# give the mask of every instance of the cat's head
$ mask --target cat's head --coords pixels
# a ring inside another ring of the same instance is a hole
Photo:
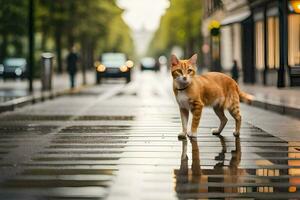
[[[170,60],[171,66],[171,70],[172,76],[176,84],[177,88],[183,88],[190,84],[192,82],[192,78],[195,76],[196,72],[197,54],[194,54],[190,59],[184,60],[180,60],[174,55],[171,56],[171,62]]]

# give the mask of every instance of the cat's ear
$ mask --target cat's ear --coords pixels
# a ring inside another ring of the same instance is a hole
[[[172,54],[171,57],[171,61],[170,59],[171,63],[171,66],[177,66],[179,63],[179,61],[177,57],[175,56],[177,55]]]
[[[189,61],[192,65],[196,65],[197,61],[197,56],[198,58],[197,54],[194,54],[189,60]]]

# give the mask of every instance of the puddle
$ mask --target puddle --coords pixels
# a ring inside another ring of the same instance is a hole
[[[278,193],[282,194],[286,193],[292,197],[296,197],[295,193],[299,192],[300,186],[300,155],[294,146],[298,146],[300,142],[291,142],[286,144],[293,146],[285,148],[290,152],[283,153],[269,152],[269,148],[263,153],[247,152],[240,147],[244,144],[239,138],[235,138],[235,148],[228,152],[227,144],[224,137],[220,136],[219,140],[221,148],[214,158],[216,162],[210,170],[200,165],[201,155],[201,146],[197,140],[188,141],[184,140],[181,142],[182,147],[181,156],[180,168],[174,170],[175,184],[175,190],[178,197],[190,196],[191,198],[196,197],[209,197],[209,194],[222,193],[221,197],[243,197],[243,195],[253,197],[260,193],[266,193],[276,198]],[[253,159],[253,164],[261,167],[254,169],[250,169],[245,166],[241,166],[241,161],[250,157],[256,157],[251,154],[261,155],[260,159]],[[189,143],[192,148],[192,158],[188,158],[187,150]],[[265,155],[269,156],[271,153],[273,157],[277,157],[281,159],[263,159]],[[280,170],[279,165],[288,167]],[[298,167],[293,169],[293,166]],[[264,147],[259,148],[264,149]],[[273,168],[268,168],[270,166]]]

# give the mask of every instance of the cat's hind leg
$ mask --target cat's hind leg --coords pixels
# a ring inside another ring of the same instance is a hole
[[[235,131],[233,133],[234,136],[237,137],[240,135],[241,119],[240,111],[239,102],[234,103],[229,109],[228,108],[230,115],[231,113],[231,115],[235,120]]]
[[[187,127],[189,116],[189,110],[182,108],[180,108],[180,113],[182,125],[182,132],[178,134],[178,139],[185,139],[186,137],[187,131]]]
[[[215,113],[218,117],[220,120],[220,124],[218,128],[219,129],[213,129],[212,132],[213,135],[219,135],[222,131],[227,123],[228,120],[224,113],[224,109],[220,107],[215,106],[213,109]]]

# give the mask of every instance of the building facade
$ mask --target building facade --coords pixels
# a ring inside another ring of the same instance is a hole
[[[250,31],[246,29],[249,27],[247,21],[251,15],[247,0],[234,1],[230,0],[223,0],[226,11],[225,18],[222,19],[221,24],[221,57],[221,63],[223,71],[228,71],[232,68],[234,59],[238,65],[243,71],[244,76],[243,77],[244,82],[249,83],[253,83],[253,81],[250,77],[255,72],[251,71],[245,71],[250,67],[247,65],[251,64],[251,60],[244,56],[250,55],[248,49],[244,49],[243,47],[251,45],[251,41],[249,41],[249,38],[246,34]]]
[[[265,85],[277,85],[278,87],[291,86],[299,86],[300,84],[300,30],[299,31],[300,23],[300,1],[296,0],[250,0],[249,2],[252,14],[252,21],[254,29],[254,62],[255,70],[257,71],[256,76],[257,82],[262,83]]]
[[[212,20],[219,20],[220,25],[220,59],[221,71],[227,71],[231,69],[233,60],[236,60],[243,73],[243,82],[248,83],[253,83],[265,85],[271,85],[280,87],[291,86],[300,86],[300,0],[242,0],[238,1],[230,0],[222,0],[222,11],[222,18]],[[202,30],[209,29],[208,22],[215,13],[210,13],[204,8],[204,21],[203,25]],[[205,2],[204,7],[208,6],[210,2]],[[214,60],[212,56],[206,59]],[[204,45],[207,40],[204,39]]]
[[[207,70],[214,71],[221,71],[220,54],[220,42],[219,25],[219,21],[221,21],[224,17],[225,13],[223,7],[223,2],[220,0],[203,0],[203,9],[202,32],[203,40],[202,51],[203,55],[202,56],[203,60],[202,61],[202,66],[203,66],[209,69]],[[213,31],[216,30],[216,32]]]

